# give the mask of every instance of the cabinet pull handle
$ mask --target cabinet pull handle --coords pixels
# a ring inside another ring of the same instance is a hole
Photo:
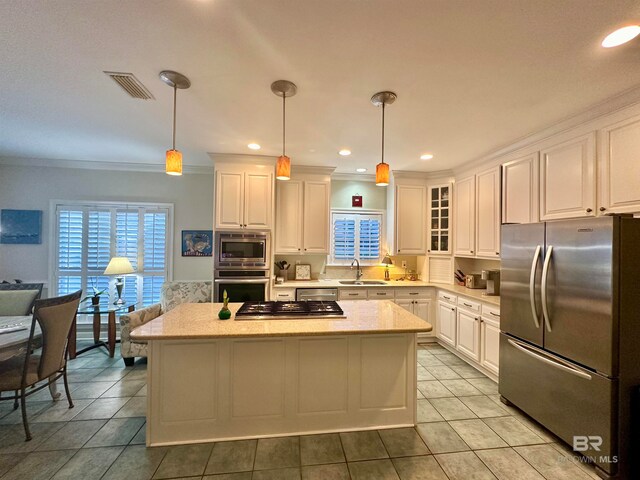
[[[358,296],[358,294],[356,293],[350,293],[347,295],[352,296]]]
[[[496,317],[500,317],[500,315],[490,311],[489,314],[494,316]]]
[[[409,292],[410,295],[418,295],[418,292]]]
[[[383,292],[377,292],[376,295],[382,296],[380,295],[385,295],[385,293]]]
[[[450,300],[450,297],[446,296],[447,295],[443,295],[443,299],[444,298],[448,300]]]
[[[587,208],[586,211],[587,213],[591,213],[593,210],[591,208]]]
[[[605,207],[601,207],[598,209],[602,212],[606,211],[606,208]]]
[[[463,306],[464,305],[468,307],[472,308],[474,307],[470,304],[463,302]]]

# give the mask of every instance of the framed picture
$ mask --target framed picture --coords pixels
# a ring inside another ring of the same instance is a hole
[[[0,243],[5,244],[41,244],[42,214],[42,210],[20,210],[2,209],[0,212]]]
[[[182,230],[182,257],[208,257],[212,256],[213,230]]]
[[[296,264],[295,267],[295,280],[311,280],[311,265],[309,264]]]

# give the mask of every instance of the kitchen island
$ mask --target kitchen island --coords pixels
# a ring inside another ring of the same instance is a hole
[[[390,301],[344,301],[340,303],[346,318],[266,320],[235,320],[235,313],[242,304],[228,304],[232,314],[231,320],[222,321],[216,318],[222,304],[183,304],[133,331],[131,338],[149,342],[147,425],[147,446],[153,446],[287,435],[411,426],[416,423],[416,333],[430,331],[432,326]]]

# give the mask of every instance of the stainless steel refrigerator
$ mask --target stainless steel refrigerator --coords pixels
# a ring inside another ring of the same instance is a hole
[[[499,390],[503,399],[515,405],[573,447],[576,453],[593,459],[602,478],[640,479],[639,457],[636,445],[635,425],[639,407],[635,400],[640,382],[640,219],[616,216],[601,217],[518,225],[503,225],[502,230],[501,271],[501,322]]]

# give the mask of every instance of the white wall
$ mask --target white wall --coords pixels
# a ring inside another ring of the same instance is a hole
[[[180,177],[171,177],[163,173],[136,172],[47,167],[25,167],[0,165],[0,209],[32,209],[43,210],[43,241],[41,245],[0,245],[0,280],[18,278],[28,281],[45,281],[49,278],[48,259],[51,238],[49,230],[49,200],[128,201],[170,203],[174,204],[174,226],[173,279],[178,280],[211,280],[213,267],[212,257],[181,257],[181,229],[212,229],[213,217],[213,174],[186,174]]]
[[[379,187],[373,182],[342,180],[332,180],[331,185],[331,208],[352,208],[352,196],[358,194],[363,196],[363,209],[374,209],[385,210],[387,203],[386,197],[387,193],[385,187]]]

